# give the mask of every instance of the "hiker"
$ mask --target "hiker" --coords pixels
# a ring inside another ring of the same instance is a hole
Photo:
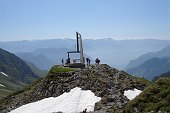
[[[67,64],[70,64],[70,59],[69,57],[66,61]]]
[[[62,61],[62,66],[64,66],[64,61],[62,57],[61,63]]]
[[[89,62],[89,67],[90,65],[91,59],[90,61],[90,58],[88,64]]]
[[[88,67],[89,61],[91,59],[87,58],[86,58],[87,65]]]
[[[100,61],[97,57],[95,61],[96,63],[97,64],[99,65]]]

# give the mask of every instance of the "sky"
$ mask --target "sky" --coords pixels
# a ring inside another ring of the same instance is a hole
[[[170,0],[0,0],[0,41],[6,41],[27,40],[48,39],[75,38],[75,32],[77,31],[82,34],[83,39],[91,39],[112,38],[116,40],[129,39],[170,39]]]

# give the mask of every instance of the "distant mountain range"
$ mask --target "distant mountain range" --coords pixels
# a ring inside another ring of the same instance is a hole
[[[170,58],[159,58],[153,57],[155,58],[152,58],[146,61],[139,66],[134,68],[128,69],[127,72],[131,74],[146,78],[146,79],[151,80],[156,76],[166,72],[170,70]]]
[[[65,63],[66,61],[67,55],[67,51],[71,51],[69,49],[63,48],[40,48],[33,51],[29,52],[22,52],[14,53],[22,59],[26,61],[32,62],[39,68],[43,70],[48,70],[53,66],[57,64],[61,64],[62,57],[63,58]],[[74,58],[78,58],[80,57],[75,54],[71,55],[70,54],[71,60]],[[84,54],[85,57],[89,57],[90,58],[88,55]]]
[[[14,54],[16,55],[22,59],[26,61],[32,62],[33,63],[38,67],[41,69],[48,70],[51,66],[52,68],[53,64],[57,63],[51,59],[47,58],[45,55],[41,54],[34,54],[30,52],[19,52]]]
[[[152,80],[154,77],[162,74],[169,71],[170,69],[170,46],[168,46],[156,52],[152,52],[152,53],[145,54],[134,60],[129,63],[126,70],[128,73],[143,77],[149,80]]]
[[[36,65],[30,62],[26,61],[24,61],[30,68],[32,71],[33,72],[41,78],[43,78],[47,76],[48,72],[47,70],[43,70],[39,69]]]
[[[151,39],[135,40],[114,40],[109,38],[107,39],[100,39],[96,40],[90,39],[84,39],[83,41],[84,53],[93,59],[93,63],[95,59],[98,58],[101,60],[101,63],[105,63],[117,68],[121,69],[126,66],[129,62],[129,61],[134,59],[146,53],[151,52],[157,51],[166,46],[170,45],[170,40],[155,40]],[[52,63],[61,63],[61,58],[66,58],[67,54],[66,55],[66,51],[71,50],[75,50],[76,40],[70,39],[54,39],[50,40],[45,40],[25,41],[20,41],[4,42],[0,42],[0,47],[13,53],[15,53],[22,58],[26,59],[30,59],[28,61],[32,62],[37,66],[42,69],[49,69],[50,66],[51,68]],[[27,54],[25,53],[29,53],[28,58],[26,58]],[[23,51],[24,53],[25,55],[23,55]],[[39,57],[39,61],[37,60]],[[57,54],[58,58],[56,56]],[[54,56],[56,57],[51,57]],[[33,62],[36,61],[38,62]]]
[[[168,47],[165,47],[162,49],[158,51],[154,52],[150,52],[146,54],[140,56],[136,59],[131,61],[130,62],[127,66],[126,69],[128,69],[139,66],[140,65],[146,61],[154,57],[161,58],[168,56],[170,56],[170,45],[166,46]]]
[[[35,74],[25,62],[18,57],[13,54],[6,51],[2,49],[0,49],[0,98],[3,97],[12,92],[18,90],[24,86],[25,86],[31,83],[38,78],[39,78],[39,76]]]

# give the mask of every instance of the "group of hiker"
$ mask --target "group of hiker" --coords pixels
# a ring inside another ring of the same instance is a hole
[[[90,66],[91,61],[90,58],[86,58],[87,66]],[[98,64],[100,63],[100,60],[97,58],[96,57],[95,63]],[[70,59],[69,57],[66,61],[66,63],[70,63]],[[64,66],[64,60],[63,57],[61,61],[63,66]]]

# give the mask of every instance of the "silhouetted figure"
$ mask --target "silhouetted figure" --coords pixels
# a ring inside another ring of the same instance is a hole
[[[97,65],[98,63],[99,65],[100,61],[97,57],[95,61]]]
[[[83,63],[85,63],[85,57],[83,57]]]
[[[64,66],[64,61],[62,57],[61,63],[62,61],[62,66]]]
[[[84,111],[83,109],[83,113],[87,113],[87,107]]]
[[[86,58],[87,66],[90,66],[90,61],[92,61],[88,58]]]
[[[87,65],[88,67],[89,58],[86,58]]]
[[[88,64],[89,62],[89,67],[90,65],[91,59],[90,61],[90,58]]]
[[[66,64],[70,64],[70,59],[69,57],[66,61]]]

